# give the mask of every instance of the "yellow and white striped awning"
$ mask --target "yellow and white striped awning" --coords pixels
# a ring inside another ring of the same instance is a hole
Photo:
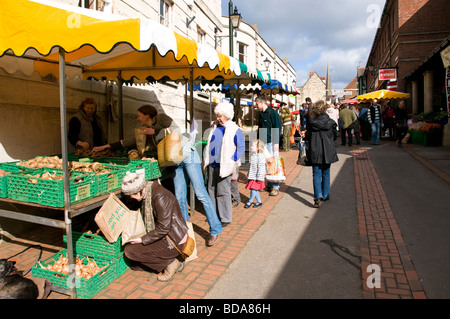
[[[50,75],[58,77],[58,52],[61,47],[65,52],[66,74],[69,78],[77,76],[83,79],[91,78],[113,80],[120,76],[124,80],[135,78],[139,80],[155,80],[168,79],[176,81],[182,79],[199,78],[210,80],[219,77],[226,79],[243,77],[247,79],[258,79],[258,72],[250,70],[236,59],[223,54],[207,45],[199,44],[149,19],[123,17],[46,0],[16,0],[12,1],[0,1],[0,67],[10,73],[14,71],[17,57],[26,58],[28,65],[28,73],[37,72],[43,77]]]

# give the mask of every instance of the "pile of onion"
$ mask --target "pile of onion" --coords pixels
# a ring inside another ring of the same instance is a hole
[[[75,262],[75,273],[76,277],[84,278],[85,279],[89,279],[94,276],[100,272],[108,266],[100,267],[97,264],[94,259],[89,259],[89,257],[85,257],[81,259],[77,255]],[[60,258],[53,263],[46,266],[43,266],[39,261],[38,263],[41,268],[44,269],[68,275],[70,272],[68,257],[61,255]],[[87,264],[84,264],[84,259],[87,259]]]

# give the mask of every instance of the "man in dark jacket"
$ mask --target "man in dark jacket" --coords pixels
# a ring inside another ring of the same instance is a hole
[[[259,121],[259,125],[257,137],[265,143],[268,150],[271,155],[275,157],[279,156],[279,142],[281,134],[281,128],[282,126],[279,114],[272,107],[267,105],[267,101],[264,95],[261,95],[256,98],[256,104],[260,112]],[[280,187],[278,183],[268,183],[269,188],[271,188],[269,195],[274,196],[278,195]]]
[[[154,270],[158,272],[163,272],[156,278],[160,281],[169,281],[177,271],[180,272],[184,269],[184,262],[181,262],[177,259],[187,239],[188,227],[181,213],[178,201],[172,193],[160,185],[158,181],[146,181],[142,175],[128,172],[124,178],[122,184],[122,193],[129,196],[141,204],[140,208],[147,234],[139,238],[129,240],[130,244],[126,245],[124,252],[127,258],[134,262],[133,270]],[[176,243],[178,249],[173,246],[171,242]],[[171,240],[166,237],[169,236]]]
[[[329,117],[326,113],[327,106],[324,101],[318,101],[310,107],[307,118],[307,129],[305,139],[308,144],[307,149],[307,163],[312,165],[313,171],[314,199],[314,207],[320,207],[322,201],[329,200],[330,184],[330,170],[331,164],[338,161],[335,145],[335,141],[338,135],[336,122]]]

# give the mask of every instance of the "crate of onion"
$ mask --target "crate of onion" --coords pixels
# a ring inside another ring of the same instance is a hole
[[[41,261],[32,266],[32,278],[43,278],[47,279],[55,286],[66,289],[76,288],[76,294],[78,298],[89,299],[93,297],[109,285],[116,277],[115,263],[110,260],[91,254],[86,254],[82,252],[76,252],[76,256],[74,256],[74,277],[71,273],[66,249],[64,249],[43,261]]]
[[[69,168],[73,171],[89,173],[94,173],[96,181],[97,187],[97,195],[103,195],[116,190],[120,189],[123,177],[126,173],[126,168],[125,166],[109,164],[105,163],[93,162],[89,162],[71,161],[69,164]]]
[[[64,190],[63,171],[60,169],[40,168],[22,172],[11,173],[8,177],[8,197],[19,201],[30,202],[53,207],[64,207]],[[87,173],[75,171],[70,171],[69,177],[70,195],[70,202],[74,204],[91,198],[97,196],[97,185],[94,173]]]
[[[110,261],[109,262],[114,266],[115,276],[116,279],[129,270],[128,262],[124,254],[124,246],[121,245],[121,236],[115,243],[111,243],[100,233],[84,232],[77,230],[72,230],[72,241],[74,250],[83,254],[94,255]],[[67,235],[65,230],[63,236],[64,245],[67,247]]]

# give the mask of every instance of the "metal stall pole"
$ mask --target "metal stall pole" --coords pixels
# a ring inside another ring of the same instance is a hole
[[[188,92],[187,90],[188,86],[187,84],[188,82],[186,78],[185,87],[185,128],[186,132],[188,128],[187,122],[188,123],[187,117],[188,109]]]
[[[73,252],[72,233],[72,222],[70,214],[70,189],[68,169],[68,157],[67,134],[66,100],[65,65],[65,52],[60,47],[59,54],[59,81],[60,103],[60,115],[61,137],[62,159],[64,190],[64,201],[65,203],[64,216],[66,228],[67,244],[67,254],[69,265],[69,280],[68,284],[71,291],[71,297],[76,299],[76,291],[75,268]]]
[[[210,91],[209,107],[209,124],[208,128],[211,125],[212,121],[212,91]],[[202,134],[203,134],[203,132],[199,132]]]
[[[190,121],[189,121],[191,126],[193,125],[194,117],[194,97],[193,99],[194,84],[193,80],[194,76],[194,71],[192,67],[190,70]],[[195,208],[195,193],[193,187],[192,182],[190,182],[190,200],[191,216],[194,216]]]
[[[121,75],[121,71],[119,71],[119,74],[117,79],[118,83],[117,82],[118,87],[118,91],[119,115],[119,140],[123,140],[124,136],[123,117],[123,80]]]
[[[253,134],[254,124],[254,92],[252,92],[252,98],[251,113],[251,122],[252,128],[251,126],[251,131]]]

